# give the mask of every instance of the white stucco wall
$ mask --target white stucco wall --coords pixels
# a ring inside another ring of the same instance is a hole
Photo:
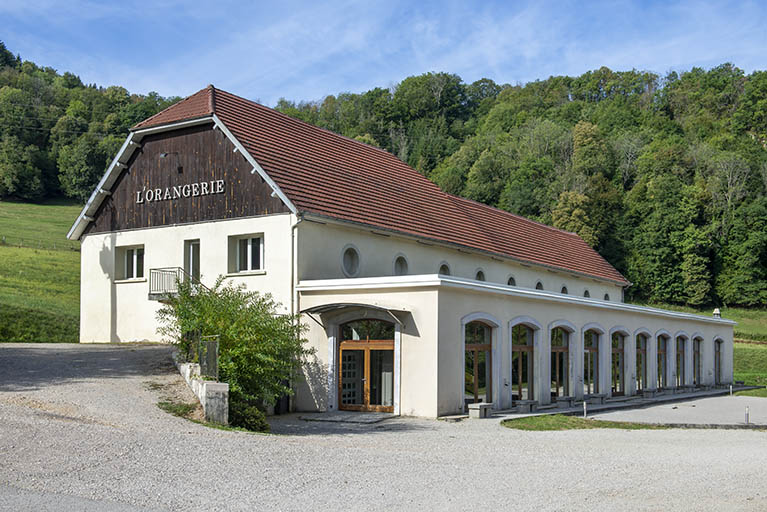
[[[619,285],[582,276],[578,277],[563,271],[557,272],[535,265],[524,266],[511,260],[503,260],[479,253],[472,253],[447,247],[422,243],[402,236],[375,234],[369,229],[345,226],[331,223],[325,224],[305,220],[299,226],[299,280],[345,278],[342,268],[342,252],[348,244],[354,245],[360,253],[360,271],[357,277],[368,277],[394,275],[394,260],[402,254],[408,260],[408,274],[414,275],[438,273],[441,263],[448,263],[452,276],[474,279],[478,269],[483,269],[487,282],[506,284],[512,275],[519,287],[534,289],[539,280],[545,290],[559,293],[563,285],[567,287],[569,295],[582,297],[587,289],[593,298],[602,300],[607,293],[612,302],[622,302],[622,289]]]
[[[114,342],[158,340],[156,313],[162,304],[148,299],[148,278],[150,268],[184,267],[184,240],[200,239],[201,252],[201,282],[209,287],[220,276],[229,271],[228,236],[264,233],[264,271],[243,275],[228,275],[227,281],[236,284],[245,284],[248,289],[272,294],[287,313],[291,303],[291,258],[292,246],[291,233],[292,215],[284,214],[257,217],[169,226],[85,236],[82,240],[81,255],[81,315],[80,342]],[[117,260],[117,247],[143,245],[145,250],[144,279],[123,281],[115,280],[115,267],[123,263]]]
[[[569,297],[434,275],[301,281],[299,287],[301,309],[333,303],[362,303],[410,311],[402,337],[402,359],[401,414],[430,417],[455,413],[462,409],[464,379],[462,333],[462,319],[468,316],[496,322],[498,326],[494,335],[493,398],[497,409],[511,406],[510,321],[522,317],[541,326],[535,351],[536,369],[535,399],[542,403],[549,403],[550,359],[549,329],[559,322],[570,324],[574,331],[570,338],[571,374],[576,397],[582,398],[583,333],[590,327],[604,330],[600,346],[600,367],[607,370],[610,366],[610,333],[617,331],[626,331],[625,367],[628,378],[627,389],[633,389],[635,362],[635,334],[643,329],[652,334],[647,355],[651,377],[646,388],[654,388],[655,334],[664,330],[674,336],[681,331],[702,337],[702,384],[713,384],[714,339],[720,338],[724,341],[722,359],[723,383],[732,382],[732,324],[711,318],[654,310],[635,306]],[[322,384],[309,391],[299,388],[295,402],[301,410],[325,410],[319,404],[327,404],[326,391],[330,356],[329,333],[307,318],[309,344],[317,349],[314,379]],[[609,395],[611,376],[609,371],[601,371],[600,388]],[[327,326],[333,322],[331,316],[323,319]],[[688,357],[688,374],[691,370],[692,357]],[[329,381],[338,383],[334,373]]]

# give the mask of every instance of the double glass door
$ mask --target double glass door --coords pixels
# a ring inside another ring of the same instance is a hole
[[[387,335],[389,330],[382,326],[371,326],[368,320],[345,325],[342,329],[344,338],[340,345],[338,390],[339,402],[339,409],[357,411],[394,412],[394,339],[371,339],[366,334]],[[391,333],[393,338],[393,328]]]

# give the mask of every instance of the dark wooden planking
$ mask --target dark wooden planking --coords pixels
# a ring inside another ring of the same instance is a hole
[[[279,198],[271,196],[272,190],[259,175],[251,173],[252,167],[220,130],[214,129],[212,125],[188,128],[144,137],[141,149],[136,151],[112,188],[112,194],[102,204],[85,233],[94,233],[260,215],[290,212]],[[136,192],[145,188],[157,189],[214,180],[225,180],[225,193],[136,204]],[[178,174],[177,165],[183,166],[183,172]],[[160,158],[160,153],[170,153],[166,158]]]

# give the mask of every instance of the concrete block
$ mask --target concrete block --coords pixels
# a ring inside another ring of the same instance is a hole
[[[569,396],[556,397],[556,404],[558,408],[572,408],[574,405],[575,397]]]
[[[517,400],[513,402],[518,413],[530,413],[535,411],[537,406],[537,401],[531,400]]]
[[[206,421],[226,425],[228,424],[228,403],[229,387],[228,383],[224,383],[208,381],[204,381],[204,402],[203,407]]]
[[[490,416],[490,412],[492,408],[492,403],[472,403],[468,404],[469,416],[471,418],[481,419],[482,418],[487,418]]]

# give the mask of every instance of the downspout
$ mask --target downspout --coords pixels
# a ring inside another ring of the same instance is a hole
[[[291,278],[290,282],[291,290],[291,313],[297,315],[300,310],[299,305],[300,307],[298,293],[296,289],[296,281],[298,273],[298,260],[297,256],[298,248],[297,246],[298,242],[296,227],[303,221],[303,217],[299,214],[296,215],[296,221],[291,226]]]

